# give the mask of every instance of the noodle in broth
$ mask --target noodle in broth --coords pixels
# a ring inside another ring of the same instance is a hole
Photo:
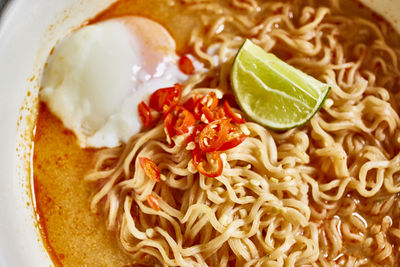
[[[196,72],[184,85],[182,102],[197,94],[201,96],[211,92],[230,95],[229,74],[234,56],[246,38],[316,78],[331,85],[332,89],[322,109],[304,126],[283,132],[274,132],[252,122],[245,123],[240,128],[249,135],[242,144],[223,153],[224,168],[222,176],[210,178],[198,173],[191,161],[191,152],[181,136],[175,137],[173,147],[167,141],[163,122],[132,137],[126,146],[98,151],[94,169],[85,179],[98,185],[91,203],[92,211],[102,210],[106,215],[108,228],[115,231],[122,249],[131,256],[133,262],[153,265],[157,263],[172,266],[330,266],[335,263],[344,266],[376,265],[393,266],[397,265],[400,239],[400,178],[400,119],[398,114],[400,95],[399,49],[391,46],[391,29],[384,23],[376,24],[364,18],[347,16],[340,13],[342,1],[332,0],[325,6],[319,6],[316,1],[273,1],[233,0],[228,3],[203,0],[183,0],[183,4],[189,12],[202,12],[201,22],[190,34],[189,47],[196,58],[203,62],[206,72]],[[138,160],[139,156],[150,158],[160,168],[162,181],[157,183],[145,176]],[[150,193],[159,200],[160,211],[156,211],[147,205],[146,198]]]

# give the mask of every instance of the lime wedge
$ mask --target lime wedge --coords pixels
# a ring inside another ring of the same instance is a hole
[[[281,130],[287,129],[302,125],[308,121],[320,108],[324,101],[330,89],[330,86],[321,82],[284,62],[271,53],[267,53],[261,48],[250,41],[246,40],[238,52],[234,61],[231,71],[231,84],[237,100],[242,109],[251,119],[264,126],[269,128]]]

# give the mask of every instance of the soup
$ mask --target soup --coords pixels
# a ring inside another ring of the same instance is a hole
[[[193,168],[192,152],[176,138],[171,141],[166,136],[163,118],[116,148],[81,148],[73,132],[67,129],[42,101],[40,106],[34,143],[33,173],[37,211],[44,240],[55,264],[69,266],[96,265],[129,266],[136,264],[153,265],[266,266],[332,266],[396,266],[399,259],[400,216],[399,185],[399,92],[400,80],[398,62],[400,56],[399,37],[390,26],[379,17],[353,1],[163,1],[121,0],[93,19],[90,24],[130,15],[145,17],[162,24],[174,38],[178,55],[192,54],[192,61],[199,62],[194,73],[182,85],[182,101],[219,92],[231,100],[230,69],[235,55],[246,38],[288,63],[332,87],[322,108],[303,126],[283,131],[269,130],[251,121],[230,101],[236,116],[245,117],[247,122],[236,126],[247,135],[240,145],[224,151],[224,168],[221,174],[211,178]],[[162,179],[153,182],[140,168],[140,158],[149,158],[158,166]],[[150,192],[156,201],[147,200]]]

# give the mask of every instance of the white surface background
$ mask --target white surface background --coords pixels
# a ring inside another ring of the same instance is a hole
[[[27,190],[29,176],[23,169],[28,162],[29,157],[22,158],[29,154],[29,146],[22,146],[24,142],[23,133],[31,130],[29,124],[23,122],[17,130],[17,124],[19,116],[29,114],[30,108],[36,104],[35,97],[38,91],[39,75],[43,65],[50,50],[57,40],[87,19],[91,17],[115,0],[14,0],[8,5],[0,20],[0,165],[0,266],[10,266],[14,267],[25,266],[47,266],[51,264],[40,240],[40,236],[36,228],[32,206],[26,206],[30,199]],[[362,0],[363,2],[375,6],[390,22],[395,22],[398,30],[400,29],[400,0]],[[33,94],[30,98],[25,98],[28,90]],[[21,106],[25,106],[26,110],[20,111]],[[23,101],[28,101],[29,104],[25,105]],[[18,147],[20,152],[15,152]]]
[[[27,155],[29,151],[29,146],[21,146],[24,133],[31,127],[24,120],[17,129],[18,116],[29,113],[29,105],[37,104],[33,101],[38,91],[38,78],[47,56],[57,40],[87,19],[92,17],[110,4],[114,0],[14,0],[9,3],[1,17],[0,28],[0,159],[0,266],[22,267],[27,266],[47,266],[52,265],[40,241],[40,236],[36,228],[32,206],[27,206],[27,202],[30,202],[30,197],[27,193],[29,175],[24,170],[28,157],[24,159],[20,156]],[[20,107],[24,105],[28,89],[32,95],[25,110],[20,111]],[[35,77],[30,82],[31,77]]]

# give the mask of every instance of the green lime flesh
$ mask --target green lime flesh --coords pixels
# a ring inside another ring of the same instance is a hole
[[[330,89],[329,85],[325,84],[297,69],[289,65],[274,55],[266,52],[261,48],[250,41],[246,40],[238,52],[233,63],[231,71],[231,85],[237,100],[243,111],[253,120],[266,127],[279,130],[283,130],[302,125],[308,121],[321,107]]]

